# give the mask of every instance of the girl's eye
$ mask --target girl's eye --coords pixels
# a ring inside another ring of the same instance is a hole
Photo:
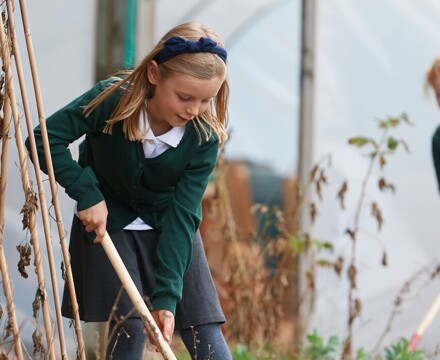
[[[183,101],[187,101],[191,99],[190,98],[185,96],[178,95],[179,99]]]

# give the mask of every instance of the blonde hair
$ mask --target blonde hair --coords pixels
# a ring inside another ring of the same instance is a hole
[[[102,102],[119,89],[123,89],[123,93],[103,131],[111,134],[113,125],[119,121],[123,121],[123,131],[127,139],[134,141],[142,138],[139,121],[139,117],[142,112],[146,113],[146,100],[154,96],[155,87],[148,80],[147,74],[149,65],[153,59],[164,47],[163,43],[168,39],[174,36],[180,36],[187,40],[197,40],[201,37],[207,37],[217,42],[218,45],[223,46],[218,36],[211,28],[196,22],[186,22],[175,27],[166,33],[152,50],[134,70],[123,70],[114,75],[120,79],[113,83],[88,104],[84,108],[86,116],[95,110]],[[194,119],[196,131],[207,140],[214,133],[222,145],[227,139],[226,127],[227,123],[227,106],[229,94],[229,86],[226,77],[226,66],[219,56],[211,53],[186,53],[177,56],[159,65],[158,64],[159,76],[163,79],[179,74],[184,74],[203,79],[211,79],[215,77],[225,77],[225,80],[221,86],[217,95],[211,102],[207,110]]]
[[[435,89],[435,83],[434,85],[435,79],[436,79],[440,77],[440,56],[438,56],[428,70],[426,74],[425,81],[425,90],[426,92],[431,88]]]

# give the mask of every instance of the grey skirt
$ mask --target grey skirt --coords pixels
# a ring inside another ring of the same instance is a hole
[[[122,316],[137,317],[138,315],[124,290],[120,295],[121,283],[105,253],[101,245],[92,243],[87,238],[87,234],[83,225],[78,218],[74,216],[71,232],[69,248],[71,259],[71,265],[79,311],[80,319],[87,322],[99,322],[108,321],[111,314],[118,317]],[[219,301],[216,289],[212,279],[199,232],[194,237],[192,262],[183,279],[183,291],[182,300],[177,304],[175,321],[177,330],[214,322],[223,323],[225,319]],[[157,245],[160,240],[160,232],[154,230],[136,231],[123,230],[110,236],[140,293],[147,298],[151,296],[155,283],[154,273],[157,266],[156,249]],[[62,304],[62,313],[64,317],[72,318],[70,298],[66,284]]]

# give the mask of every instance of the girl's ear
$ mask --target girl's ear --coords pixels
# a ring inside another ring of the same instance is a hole
[[[158,81],[159,77],[158,66],[155,60],[152,60],[148,66],[147,74],[148,78],[148,80],[152,85],[156,85],[159,80]]]

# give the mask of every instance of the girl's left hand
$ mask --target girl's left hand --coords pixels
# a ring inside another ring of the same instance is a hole
[[[157,325],[162,333],[165,340],[169,345],[171,345],[173,333],[174,333],[174,328],[175,324],[174,315],[171,311],[163,309],[164,310],[153,310],[151,313]]]

